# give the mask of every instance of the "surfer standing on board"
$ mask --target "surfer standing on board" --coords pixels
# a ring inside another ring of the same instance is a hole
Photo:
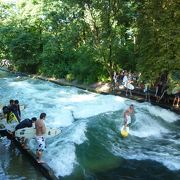
[[[128,127],[131,122],[131,116],[134,112],[134,106],[132,103],[129,108],[124,112],[124,128]]]
[[[46,117],[46,113],[41,113],[40,115],[40,119],[39,119],[35,122],[36,134],[37,147],[36,151],[36,155],[38,163],[45,163],[41,160],[42,158],[42,153],[46,148],[44,134],[46,133],[46,129],[44,121]]]

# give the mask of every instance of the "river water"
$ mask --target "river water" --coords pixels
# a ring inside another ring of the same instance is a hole
[[[24,77],[20,78],[0,70],[0,102],[7,105],[10,99],[17,99],[26,107],[22,112],[22,119],[26,118],[30,118],[34,116],[38,117],[42,111],[47,114],[46,125],[50,127],[62,128],[62,133],[56,137],[47,139],[47,151],[44,152],[43,159],[53,170],[55,174],[63,179],[103,179],[126,179],[130,180],[149,179],[175,179],[180,179],[180,116],[170,111],[145,103],[139,103],[122,97],[110,95],[102,95],[86,91],[73,87],[63,86],[40,80]],[[5,139],[0,138],[0,179],[43,179],[43,177],[13,145]],[[121,138],[119,131],[123,121],[123,112],[132,102],[135,107],[135,115],[133,119],[133,124],[130,129],[130,135],[126,138]],[[29,146],[35,153],[35,143],[33,139],[29,142]],[[26,170],[22,172],[25,166]]]

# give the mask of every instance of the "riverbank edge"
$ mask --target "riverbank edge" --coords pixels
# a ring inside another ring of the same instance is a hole
[[[22,153],[27,157],[35,168],[39,168],[38,169],[42,174],[43,176],[49,180],[58,180],[62,179],[60,177],[56,177],[56,175],[55,175],[53,170],[45,163],[39,163],[37,162],[35,153],[30,150],[24,149],[23,148],[21,144],[18,140],[14,139],[13,140],[13,141],[15,145],[20,151]]]

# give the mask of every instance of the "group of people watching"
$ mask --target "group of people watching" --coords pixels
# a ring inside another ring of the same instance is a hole
[[[19,102],[18,100],[11,100],[10,99],[9,104],[8,106],[4,106],[3,109],[3,113],[7,115],[7,119],[6,117],[8,123],[11,123],[8,121],[12,121],[14,120],[18,122],[22,121],[21,120],[21,112]]]
[[[136,83],[139,77],[139,74],[129,72],[125,70],[122,70],[119,74],[116,72],[114,72],[113,77],[113,90],[118,90],[120,88],[121,90],[121,87],[125,88],[126,92],[126,96],[128,96],[128,91],[129,93],[129,95],[132,96],[132,89],[128,88],[127,89],[128,84]]]
[[[141,88],[143,90],[145,97],[145,101],[149,101],[150,103],[151,97],[155,97],[155,100],[158,104],[163,98],[164,102],[165,103],[170,103],[170,100],[171,96],[174,96],[173,103],[173,107],[178,108],[180,107],[180,90],[174,94],[171,93],[171,91],[169,92],[168,75],[168,73],[166,72],[162,73],[157,81],[154,86],[148,82],[144,81],[142,82],[140,76],[141,78],[141,74],[136,73],[132,73],[125,70],[122,70],[120,73],[114,72],[113,77],[113,90],[118,90],[125,89],[125,95],[128,96],[128,91],[129,93],[129,95],[132,96],[132,90],[127,88],[126,84],[131,84],[138,88],[138,92]],[[174,86],[180,86],[180,84],[178,83]]]
[[[46,117],[46,113],[41,113],[39,119],[35,118],[37,117],[32,117],[31,119],[27,118],[28,119],[21,120],[21,112],[19,102],[18,100],[10,100],[9,103],[9,105],[5,106],[2,108],[3,116],[1,114],[1,122],[3,118],[6,122],[5,128],[0,130],[1,136],[5,136],[9,139],[11,139],[11,140],[15,138],[15,131],[19,130],[20,129],[34,127],[36,130],[36,134],[35,138],[37,143],[36,155],[38,164],[39,163],[43,163],[42,158],[42,153],[46,148],[44,135],[46,131],[46,129],[44,121]],[[23,149],[28,149],[27,145],[28,139],[22,138],[17,138],[17,139],[21,144]]]

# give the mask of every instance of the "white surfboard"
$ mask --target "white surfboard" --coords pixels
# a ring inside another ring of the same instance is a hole
[[[33,126],[32,128],[27,128],[19,129],[16,131],[15,132],[15,137],[23,138],[22,137],[29,139],[35,138],[36,134],[36,130]],[[61,130],[56,128],[52,128],[46,127],[46,132],[43,136],[46,138],[50,138],[55,136],[61,133]]]
[[[2,118],[4,119],[0,119],[0,127],[1,131],[2,129],[6,130],[5,129],[11,132],[14,132],[15,130],[15,128],[18,124],[18,122],[13,120],[13,121],[10,122],[12,123],[7,123],[6,119]]]
[[[20,109],[21,111],[25,109],[27,107],[24,105],[20,105]]]
[[[0,114],[0,120],[4,119],[4,115],[1,111]]]
[[[127,137],[129,133],[129,127],[124,128],[124,125],[123,125],[120,131],[121,136],[123,137]]]
[[[0,130],[5,130],[6,129],[6,125],[7,125],[6,121],[3,117],[1,120],[0,118]]]
[[[7,122],[6,128],[8,131],[13,132],[15,131],[15,127],[19,124],[18,123],[17,121],[13,121],[13,122],[8,124]]]
[[[125,86],[127,89],[134,90],[134,86],[130,83],[127,83]]]

